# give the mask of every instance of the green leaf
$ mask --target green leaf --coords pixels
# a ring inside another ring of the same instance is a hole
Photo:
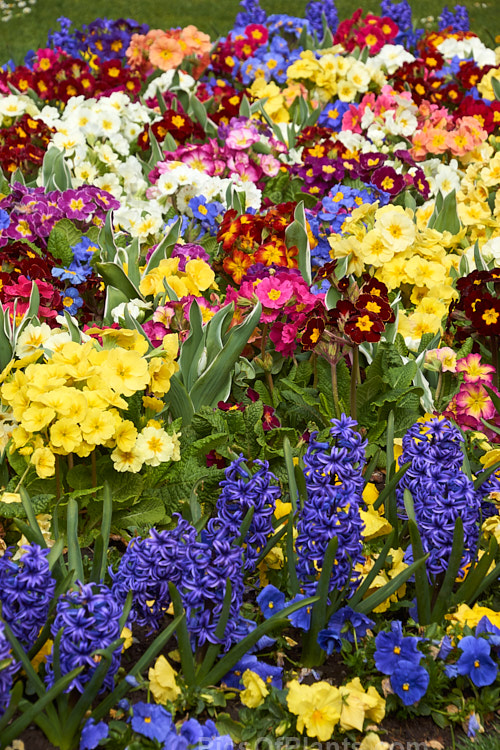
[[[417,602],[418,620],[421,625],[426,625],[430,623],[431,608],[430,589],[425,566],[415,571],[415,587]],[[424,557],[424,553],[420,535],[416,522],[410,516],[408,512],[409,519],[408,523],[413,554],[414,559],[420,560],[427,559],[428,555]]]
[[[446,573],[430,616],[430,622],[441,622],[450,604],[450,599],[458,572],[463,558],[464,542],[464,532],[462,518],[458,516],[455,523],[453,538],[452,548],[447,566]]]
[[[95,264],[97,270],[104,280],[106,284],[114,287],[118,289],[127,297],[127,301],[133,299],[144,299],[138,288],[131,281],[121,266],[114,262],[99,262]]]

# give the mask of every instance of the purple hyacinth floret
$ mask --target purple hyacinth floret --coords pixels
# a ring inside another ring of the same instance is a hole
[[[476,491],[471,480],[462,471],[463,454],[461,447],[463,440],[459,430],[447,419],[433,418],[426,422],[418,422],[409,429],[403,439],[403,450],[400,463],[412,462],[399,483],[396,493],[402,516],[404,516],[404,490],[408,489],[412,493],[416,520],[425,553],[430,553],[426,564],[429,574],[438,575],[446,571],[452,547],[455,524],[458,517],[462,519],[464,531],[464,548],[461,566],[462,571],[474,556],[479,536],[479,524],[482,493]]]
[[[50,549],[42,549],[37,543],[23,546],[23,552],[18,560],[11,560],[15,548],[8,548],[3,557],[0,558],[0,601],[2,605],[2,616],[9,625],[17,639],[28,649],[33,645],[46,621],[55,589],[55,581],[51,574],[47,557]]]
[[[254,512],[252,520],[244,541],[245,547],[245,570],[251,571],[255,569],[257,558],[273,532],[272,518],[276,505],[276,500],[281,494],[275,475],[269,471],[269,462],[257,460],[253,463],[259,467],[256,473],[251,474],[242,465],[245,460],[242,454],[225,469],[225,479],[219,483],[222,491],[217,501],[215,518],[210,521],[207,528],[210,537],[228,537],[235,540],[239,535],[241,526],[248,511],[253,508]]]
[[[104,649],[120,637],[120,626],[119,621],[123,610],[110,589],[104,584],[83,584],[77,581],[74,588],[59,598],[56,608],[56,615],[50,630],[54,639],[63,628],[60,644],[60,668],[63,676],[79,666],[85,667],[71,682],[65,692],[69,692],[74,689],[82,694],[100,662],[100,657],[92,654],[98,649]],[[107,689],[112,690],[114,686],[114,677],[120,666],[121,650],[118,646],[113,653],[110,665],[100,691]],[[45,682],[49,688],[54,684],[53,653],[47,657]]]
[[[302,589],[306,595],[314,595],[328,544],[333,537],[338,537],[338,547],[329,585],[329,591],[340,590],[348,581],[353,567],[361,560],[363,523],[359,513],[364,482],[362,472],[365,462],[365,449],[367,441],[354,429],[358,423],[343,414],[340,419],[333,419],[329,442],[319,442],[315,439],[317,434],[313,432],[304,458],[307,498],[300,512],[297,526],[298,534],[296,542],[298,560],[297,573]]]
[[[13,678],[20,666],[20,663],[14,660],[11,649],[11,645],[5,633],[4,624],[0,620],[0,662],[9,659],[10,661],[7,665],[0,669],[0,716],[4,713],[8,706],[10,701],[10,694],[13,682]]]

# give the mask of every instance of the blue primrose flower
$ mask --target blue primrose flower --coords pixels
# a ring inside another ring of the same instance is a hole
[[[420,700],[426,692],[429,682],[429,675],[424,667],[413,662],[401,658],[390,677],[391,686],[394,691],[401,699],[406,707]]]
[[[63,310],[67,311],[70,315],[74,315],[83,305],[83,301],[79,294],[78,289],[70,287],[66,289],[62,298]]]
[[[456,665],[459,674],[469,677],[475,686],[480,687],[491,685],[496,679],[498,668],[490,655],[491,647],[487,640],[480,637],[470,636],[466,636],[459,642],[458,646],[463,652]]]
[[[99,745],[100,741],[108,736],[109,728],[105,722],[101,721],[96,723],[94,719],[89,718],[82,730],[79,748],[82,750],[93,750]]]
[[[152,740],[156,740],[163,743],[171,733],[174,727],[171,715],[163,706],[154,704],[139,702],[133,706],[133,715],[131,719],[131,726],[134,731]]]
[[[271,584],[269,584],[261,591],[257,597],[257,602],[261,609],[263,615],[265,619],[269,619],[271,617],[277,612],[281,611],[285,605],[285,596],[281,591]]]
[[[392,675],[397,668],[401,660],[411,663],[417,668],[422,657],[422,653],[418,650],[417,646],[419,639],[416,637],[403,637],[402,632],[402,626],[400,621],[394,621],[391,625],[391,632],[381,632],[375,637],[376,650],[374,654],[374,658],[375,664],[378,670],[387,675]]]
[[[4,209],[0,209],[0,230],[7,229],[10,223],[10,219],[9,215]]]

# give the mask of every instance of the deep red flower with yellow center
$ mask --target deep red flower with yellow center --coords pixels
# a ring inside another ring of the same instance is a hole
[[[354,343],[358,344],[364,341],[370,342],[374,342],[379,340],[384,329],[384,323],[374,314],[365,309],[360,311],[346,322],[344,332],[351,338]]]
[[[472,323],[480,335],[500,335],[500,299],[482,295],[484,296],[476,302],[472,314],[470,315]]]

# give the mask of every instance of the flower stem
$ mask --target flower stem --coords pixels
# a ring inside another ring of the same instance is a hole
[[[331,362],[331,379],[333,399],[335,415],[336,418],[340,418],[341,415],[340,408],[338,392],[337,365],[337,362]]]
[[[495,368],[494,379],[493,385],[498,389],[500,380],[499,371],[499,356],[498,349],[499,337],[495,335],[491,335],[490,343],[492,358],[492,364]]]
[[[354,346],[353,349],[353,357],[351,375],[350,400],[350,416],[354,419],[356,419],[356,388],[358,379],[359,361],[359,352],[358,347]]]

